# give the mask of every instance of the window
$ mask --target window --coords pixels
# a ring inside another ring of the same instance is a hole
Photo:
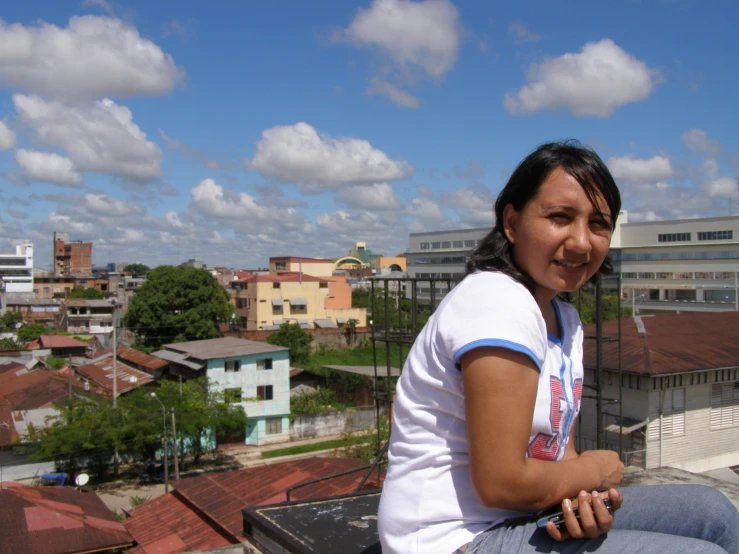
[[[267,385],[265,386],[257,386],[257,398],[260,400],[273,400],[273,385]]]
[[[673,279],[675,275],[671,272],[658,272],[656,275],[657,279]]]
[[[664,234],[658,234],[658,242],[675,242],[692,241],[691,233],[668,233]]]
[[[422,242],[424,243],[420,243],[420,249],[423,250],[428,250],[430,245],[429,244],[428,242]]]
[[[320,282],[319,284],[319,288],[328,288],[328,283],[326,282]]]
[[[709,240],[733,240],[733,230],[726,230],[723,231],[698,232],[698,241]]]
[[[229,360],[225,362],[225,371],[230,372],[236,372],[240,371],[241,367],[241,361],[239,360]]]
[[[266,429],[266,435],[282,434],[282,417],[271,417],[265,419]]]
[[[464,246],[464,241],[459,240],[457,241],[453,241],[453,247],[456,248],[463,248]]]
[[[280,283],[278,282],[273,282],[273,289],[279,289],[280,287]]]
[[[440,249],[441,247],[441,243],[439,242],[432,242],[431,245],[431,249]]]
[[[637,273],[635,272],[625,272],[621,274],[621,275],[623,279],[636,279],[637,277]]]
[[[273,360],[270,358],[266,358],[264,359],[257,359],[256,362],[256,366],[257,370],[269,370],[273,369],[273,363],[272,365]]]
[[[465,248],[473,248],[476,246],[477,242],[476,240],[465,240],[464,243]]]
[[[242,388],[229,388],[224,390],[224,402],[229,403],[238,403],[242,401]]]
[[[648,440],[659,440],[660,436],[660,419],[659,417],[660,399],[662,399],[662,434],[663,438],[674,436],[680,436],[685,434],[685,388],[676,388],[662,391],[658,390],[649,392],[649,419]]]
[[[276,262],[275,265],[275,270],[278,271],[285,271],[286,269],[286,262]]]
[[[50,287],[44,287],[43,290],[45,294],[49,294],[50,292]]]
[[[641,279],[653,279],[655,278],[655,274],[651,272],[639,272],[638,274],[638,278]]]
[[[711,394],[710,425],[710,429],[719,429],[733,426],[739,424],[739,382],[723,383],[713,384]]]
[[[441,247],[444,248],[451,248],[451,242],[449,241],[443,241]]]

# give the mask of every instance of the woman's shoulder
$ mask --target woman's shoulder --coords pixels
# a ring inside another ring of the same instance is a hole
[[[477,300],[492,299],[498,301],[535,303],[533,296],[526,287],[508,275],[498,271],[478,271],[465,277],[457,286],[464,296],[479,295]]]

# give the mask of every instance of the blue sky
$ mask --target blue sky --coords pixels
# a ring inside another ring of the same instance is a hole
[[[192,258],[236,268],[264,267],[273,255],[338,256],[347,253],[355,241],[364,241],[375,252],[393,255],[406,250],[409,232],[491,226],[493,200],[515,165],[539,143],[573,137],[595,148],[616,176],[631,221],[728,215],[739,173],[737,38],[738,3],[727,0],[698,1],[534,2],[508,3],[392,0],[236,2],[40,1],[4,3],[0,18],[0,251],[28,238],[36,245],[36,267],[49,267],[52,231],[67,231],[73,239],[94,241],[93,262],[177,263]]]

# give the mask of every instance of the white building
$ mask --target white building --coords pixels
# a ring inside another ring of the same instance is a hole
[[[0,277],[4,284],[4,292],[9,293],[24,293],[33,294],[33,244],[29,241],[24,241],[24,244],[16,246],[15,253],[0,253]]]

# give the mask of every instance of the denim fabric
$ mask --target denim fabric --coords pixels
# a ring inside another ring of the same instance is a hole
[[[612,531],[595,539],[572,539],[561,542],[554,541],[544,529],[538,529],[534,521],[512,521],[491,529],[477,536],[464,550],[458,550],[453,554],[524,554],[547,553],[574,554],[596,552],[606,554],[622,553],[635,554],[739,554],[739,514],[733,504],[721,493],[710,487],[698,485],[656,485],[652,486],[625,487],[620,490],[624,497],[622,508],[616,512]]]

